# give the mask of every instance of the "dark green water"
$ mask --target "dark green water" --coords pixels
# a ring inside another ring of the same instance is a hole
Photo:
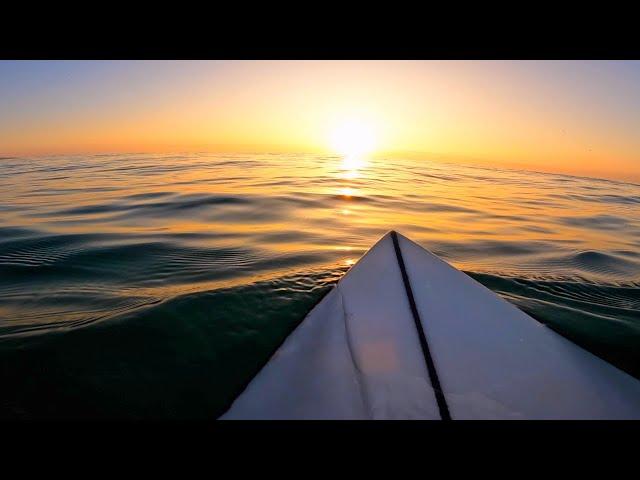
[[[289,155],[203,155],[134,155],[0,159],[0,418],[216,418],[315,302],[384,232],[395,228],[449,261],[541,321],[633,375],[640,376],[640,186],[606,180],[377,158],[362,165],[332,157]]]

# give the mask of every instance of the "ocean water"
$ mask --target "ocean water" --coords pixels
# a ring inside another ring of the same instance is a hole
[[[382,234],[394,228],[437,254],[540,321],[636,377],[640,377],[640,185],[607,180],[389,158],[360,159],[307,155],[129,155],[0,158],[0,418],[176,418],[216,418],[323,294]]]

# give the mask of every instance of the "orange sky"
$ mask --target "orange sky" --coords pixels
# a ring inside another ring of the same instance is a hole
[[[73,153],[151,151],[290,152],[336,153],[331,138],[346,124],[361,124],[362,135],[375,137],[371,147],[376,155],[401,155],[419,159],[434,159],[627,179],[640,181],[640,62],[458,62],[365,61],[117,62],[46,62],[0,62],[0,155],[35,155]]]

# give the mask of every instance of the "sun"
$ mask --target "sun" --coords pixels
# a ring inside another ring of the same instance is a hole
[[[347,157],[359,157],[370,153],[376,148],[376,133],[372,124],[360,119],[353,119],[349,120],[345,120],[337,124],[330,132],[330,142],[332,149],[338,153]]]

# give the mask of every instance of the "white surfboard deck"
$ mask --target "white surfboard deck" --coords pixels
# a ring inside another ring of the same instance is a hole
[[[451,419],[640,419],[640,381],[580,347],[543,325],[466,275],[400,234],[397,239],[418,315],[414,318],[393,241],[393,232],[389,232],[359,260],[297,327],[220,419],[443,419],[442,401]],[[431,358],[441,390],[439,405],[427,364],[427,358]],[[421,343],[416,322],[422,327],[427,344],[427,355]]]

